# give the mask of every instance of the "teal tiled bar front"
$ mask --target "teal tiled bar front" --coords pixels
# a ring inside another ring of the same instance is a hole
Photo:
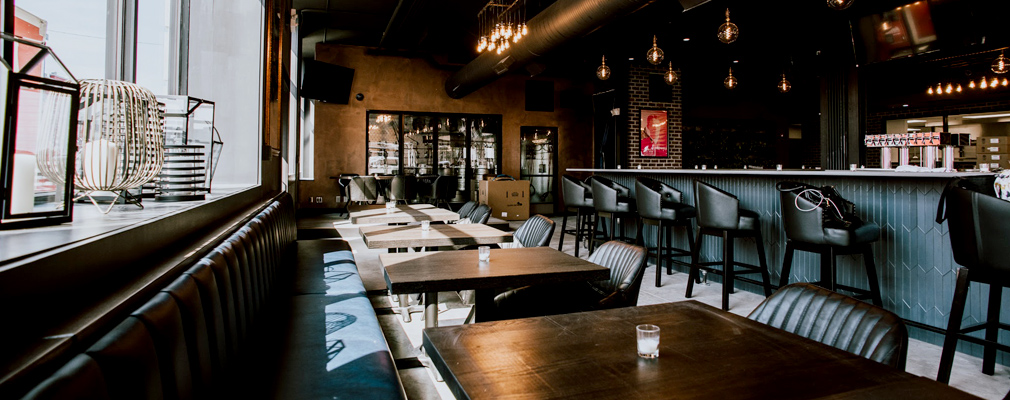
[[[778,285],[786,243],[776,182],[798,181],[817,186],[832,185],[844,197],[856,204],[857,212],[863,220],[877,223],[881,228],[881,238],[873,247],[884,307],[905,319],[945,329],[955,285],[955,272],[958,266],[953,260],[946,223],[937,225],[935,218],[938,201],[945,185],[954,177],[983,177],[990,174],[970,173],[920,173],[883,170],[833,171],[805,170],[659,170],[637,169],[568,169],[569,173],[601,175],[634,190],[637,176],[657,179],[682,191],[687,202],[694,205],[693,180],[703,181],[738,196],[741,207],[761,213],[761,228],[773,284]],[[861,256],[838,256],[838,283],[866,289],[867,282]],[[819,281],[819,254],[796,251],[790,281]],[[972,283],[963,323],[972,324],[985,319],[988,286]],[[737,260],[757,265],[756,247],[751,239],[738,240],[735,251]],[[708,237],[701,251],[701,261],[721,260],[721,239]],[[940,345],[943,339],[940,335],[919,329],[909,329],[912,337]],[[981,347],[962,341],[958,350],[981,357]],[[688,248],[682,229],[674,234],[675,247]],[[635,236],[636,222],[630,221],[622,226],[631,238]],[[758,286],[738,282],[737,287],[760,294]],[[652,247],[655,236],[653,227],[651,232],[645,232],[646,240]],[[1003,307],[1002,320],[1010,319],[1010,307]],[[998,361],[1006,365],[1010,359],[1001,353]],[[1001,333],[1000,342],[1010,342],[1006,333]],[[654,284],[650,276],[642,284]]]

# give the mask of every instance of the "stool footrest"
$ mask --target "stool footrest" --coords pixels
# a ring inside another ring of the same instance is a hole
[[[748,269],[742,270],[733,270],[734,275],[754,273],[761,273],[761,267],[744,263],[735,262],[731,265],[735,267],[743,267]],[[689,263],[686,265],[695,265],[702,269],[714,274],[723,275],[723,270],[721,269],[710,268],[710,266],[723,265],[723,261],[712,261],[714,262],[709,262],[694,264]]]

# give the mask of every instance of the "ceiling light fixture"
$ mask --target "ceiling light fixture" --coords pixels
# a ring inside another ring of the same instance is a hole
[[[778,83],[777,88],[780,93],[788,93],[791,89],[791,84],[786,78],[785,74],[783,72],[781,81]]]
[[[733,42],[738,39],[739,34],[739,30],[737,25],[730,21],[730,12],[728,7],[725,14],[726,16],[726,22],[721,25],[718,29],[717,36],[720,41],[728,44]]]
[[[521,7],[517,6],[520,0],[490,0],[478,13],[477,17],[480,25],[479,30],[482,34],[478,40],[477,49],[479,53],[486,51],[493,51],[499,54],[509,49],[512,43],[517,43],[523,38],[527,36],[529,31],[525,21],[526,13],[524,0]]]
[[[657,38],[654,34],[652,47],[648,50],[646,55],[648,62],[654,65],[658,65],[663,61],[664,57],[664,53],[657,45]]]
[[[732,68],[729,68],[729,73],[728,77],[724,79],[724,86],[728,89],[732,90],[733,89],[738,85],[738,81],[736,77],[733,76],[732,72]]]
[[[601,65],[597,68],[596,73],[597,78],[601,80],[606,80],[610,78],[611,72],[610,68],[605,64],[605,56],[603,56]]]
[[[1003,74],[1010,70],[1010,66],[1008,60],[1004,55],[1002,50],[1000,54],[994,61],[991,66],[992,71],[997,74]]]
[[[673,70],[672,66],[672,62],[670,62],[668,71],[664,75],[664,80],[668,85],[672,85],[676,83],[679,79],[677,73]]]
[[[837,10],[843,10],[851,6],[854,2],[854,0],[827,0],[827,5],[831,8]]]

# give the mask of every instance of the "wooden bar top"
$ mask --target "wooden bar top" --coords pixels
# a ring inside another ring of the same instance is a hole
[[[458,214],[449,210],[438,208],[428,204],[413,204],[409,205],[399,205],[388,211],[384,205],[349,206],[349,219],[352,224],[366,224],[381,223],[388,224],[405,223],[425,221],[454,221],[460,219]]]
[[[548,283],[572,281],[597,281],[609,278],[609,269],[547,247],[508,249],[491,249],[491,259],[485,263],[478,262],[477,250],[467,250],[418,253],[388,253],[379,255],[380,264],[384,267],[387,284],[392,294],[475,289],[514,287],[538,283]]]
[[[374,249],[381,248],[397,248],[492,244],[512,241],[512,234],[481,224],[432,224],[428,232],[422,232],[420,225],[380,226],[368,226],[359,228],[359,232],[368,248]]]
[[[628,399],[971,399],[976,397],[930,379],[920,377],[802,337],[693,301],[426,329],[423,333],[423,347],[457,399],[547,398]],[[661,328],[659,358],[644,359],[637,356],[635,327],[639,324],[655,324]]]

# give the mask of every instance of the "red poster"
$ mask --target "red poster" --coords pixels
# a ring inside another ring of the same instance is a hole
[[[668,153],[667,146],[668,142],[667,119],[667,111],[659,110],[642,110],[641,113],[641,156],[652,157],[667,157]]]

